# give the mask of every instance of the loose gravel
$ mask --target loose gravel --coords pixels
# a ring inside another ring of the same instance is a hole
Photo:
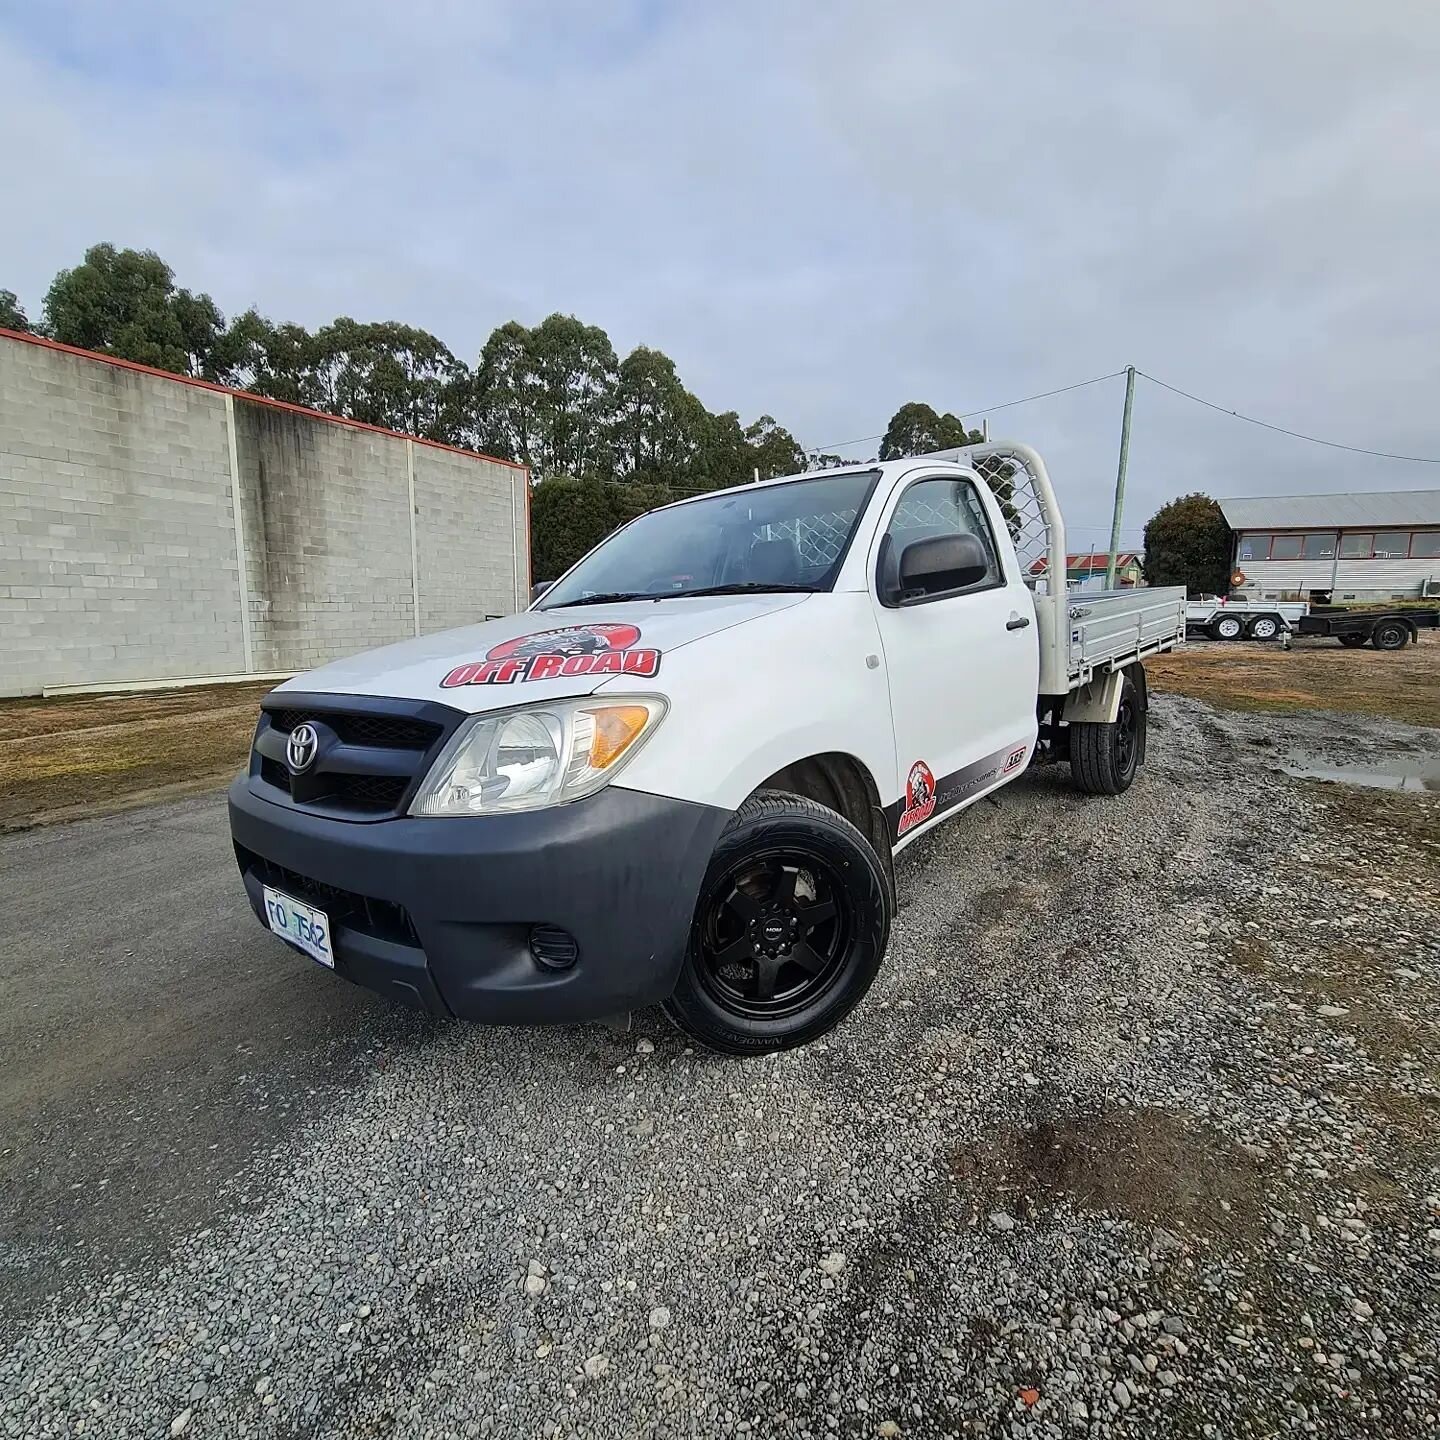
[[[651,1014],[633,1030],[491,1031],[417,1021],[406,1045],[375,1045],[371,1075],[336,1114],[318,1119],[217,1203],[215,1219],[155,1263],[56,1295],[0,1357],[0,1432],[7,1436],[402,1437],[543,1436],[1433,1436],[1440,1425],[1440,797],[1361,792],[1284,775],[1278,761],[1293,750],[1344,760],[1435,750],[1435,734],[1362,718],[1234,716],[1170,695],[1156,698],[1147,771],[1126,797],[1089,800],[1070,791],[1064,769],[1035,772],[910,849],[900,868],[901,910],[886,971],[865,1004],[825,1042],[783,1056],[734,1062],[695,1052]]]

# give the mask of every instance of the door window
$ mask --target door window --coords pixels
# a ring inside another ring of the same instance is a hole
[[[1003,576],[998,554],[981,499],[972,482],[944,476],[915,482],[904,491],[891,517],[881,545],[882,593],[899,573],[900,558],[907,546],[917,541],[944,536],[971,536],[979,542],[987,562],[984,576],[952,593],[966,593],[1002,585]]]

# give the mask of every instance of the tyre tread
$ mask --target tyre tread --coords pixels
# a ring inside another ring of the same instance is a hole
[[[1069,760],[1073,785],[1084,794],[1112,796],[1123,793],[1133,781],[1139,767],[1138,761],[1130,776],[1123,776],[1117,767],[1113,745],[1113,724],[1104,722],[1072,722],[1069,727]],[[1146,697],[1143,688],[1128,674],[1123,682],[1135,691],[1135,701],[1141,707],[1140,725],[1145,726]],[[1136,739],[1140,756],[1144,754],[1144,729]]]

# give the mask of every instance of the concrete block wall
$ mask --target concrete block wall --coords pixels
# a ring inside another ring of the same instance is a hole
[[[90,679],[130,680],[161,674],[223,674],[245,668],[237,594],[238,562],[231,508],[223,396],[37,346],[0,339],[0,695]]]
[[[469,457],[429,447],[413,446],[416,537],[422,633],[475,623],[491,616],[511,613],[528,605],[527,473],[496,462],[474,462]]]
[[[308,669],[334,657],[413,636],[414,611],[409,536],[406,443],[384,434],[342,427],[237,398],[234,403],[254,664],[259,672]]]
[[[524,603],[528,548],[523,469],[263,402],[51,345],[0,335],[0,695],[39,693],[44,687],[298,670],[416,633],[416,588],[422,632],[510,611]],[[413,455],[416,503],[413,517],[409,501]],[[417,563],[412,569],[411,518]]]

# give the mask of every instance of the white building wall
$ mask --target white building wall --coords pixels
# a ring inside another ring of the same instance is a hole
[[[1331,589],[1333,577],[1334,598],[1405,598],[1418,596],[1426,580],[1440,581],[1440,559],[1341,559],[1336,570],[1334,560],[1240,561],[1237,567],[1248,577],[1240,592],[1262,598],[1277,598],[1295,593]]]

